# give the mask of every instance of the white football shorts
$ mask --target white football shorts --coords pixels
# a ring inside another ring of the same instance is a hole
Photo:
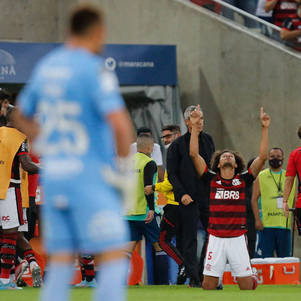
[[[0,200],[0,223],[2,228],[5,229],[11,229],[17,227],[18,227],[24,224],[22,206],[22,200],[21,195],[20,188],[14,187],[9,187],[6,195],[6,199],[4,200]]]
[[[252,271],[247,246],[246,239],[244,235],[237,237],[223,238],[214,236],[210,234],[209,236],[207,248],[203,274],[206,275],[216,277],[222,277],[227,262],[229,263],[233,276],[238,277],[246,277],[252,275]]]

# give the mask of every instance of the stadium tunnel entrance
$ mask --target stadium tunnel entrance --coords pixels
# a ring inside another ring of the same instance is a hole
[[[172,45],[138,45],[116,44],[107,44],[102,54],[105,60],[105,66],[108,70],[115,71],[118,78],[122,94],[136,129],[142,126],[148,127],[152,130],[155,140],[160,144],[161,129],[164,125],[173,124],[179,125],[184,132],[185,128],[180,102],[177,74],[176,59],[176,46]],[[6,88],[16,96],[28,80],[36,62],[51,50],[61,45],[60,43],[34,43],[12,42],[0,42],[0,87]],[[165,150],[162,146],[163,158]]]

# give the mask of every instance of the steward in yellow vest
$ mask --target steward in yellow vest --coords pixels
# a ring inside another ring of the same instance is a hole
[[[150,136],[141,134],[137,139],[137,153],[132,157],[134,158],[135,170],[137,174],[137,178],[136,199],[132,209],[126,214],[125,219],[128,219],[130,230],[130,238],[131,242],[127,251],[130,253],[135,249],[136,243],[142,239],[142,235],[146,237],[154,246],[156,251],[162,251],[158,244],[159,234],[159,226],[154,218],[155,214],[154,209],[154,194],[146,196],[144,192],[144,187],[155,183],[157,176],[157,167],[155,162],[150,157],[153,149],[154,139]]]
[[[279,148],[272,148],[269,153],[269,163],[270,167],[260,172],[254,183],[252,199],[252,204],[255,220],[255,228],[262,231],[262,253],[263,257],[273,257],[275,250],[278,257],[285,257],[290,256],[291,226],[291,219],[286,218],[283,211],[283,195],[286,171],[282,169],[283,161],[283,151]],[[288,202],[290,207],[292,207],[295,196],[295,188],[290,195]],[[260,206],[257,205],[260,196]],[[259,211],[259,207],[261,207],[261,217]]]
[[[12,127],[12,123],[10,119],[11,114],[14,109],[13,106],[8,106],[6,114],[7,125],[0,127],[0,219],[2,230],[2,235],[3,243],[0,251],[2,258],[0,265],[1,272],[0,281],[0,289],[14,288],[15,284],[11,284],[10,279],[10,270],[15,263],[16,247],[17,239],[22,240],[23,238],[22,248],[25,258],[29,257],[31,261],[30,266],[33,272],[33,261],[36,265],[40,272],[40,269],[36,263],[32,249],[27,240],[25,240],[22,232],[18,233],[18,229],[25,231],[19,227],[24,224],[23,215],[21,192],[20,188],[21,182],[20,166],[22,166],[23,170],[32,173],[37,173],[39,169],[37,165],[33,163],[28,155],[28,147],[25,135],[16,129]]]
[[[25,141],[26,137],[23,133],[14,128],[3,126],[0,129],[0,199],[4,200],[6,198],[6,194],[10,184],[13,162],[17,153],[20,148],[22,143]],[[17,184],[21,183],[20,179],[16,179],[19,180]]]
[[[283,192],[286,172],[283,168],[280,172],[273,172],[269,167],[260,173],[258,177],[260,189],[261,200],[262,222],[265,228],[279,228],[284,229],[288,228],[286,219],[284,215],[280,201],[283,197]],[[295,190],[292,191],[288,200],[290,208],[293,205],[294,199]],[[291,218],[289,216],[288,225],[291,225]],[[278,191],[277,185],[280,186]]]

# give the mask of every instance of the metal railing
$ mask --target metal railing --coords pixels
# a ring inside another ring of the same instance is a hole
[[[284,41],[280,38],[280,34],[281,28],[256,16],[249,13],[228,3],[221,0],[212,0],[208,1],[190,1],[193,3],[197,4],[196,2],[202,3],[203,2],[207,4],[201,6],[208,9],[213,12],[233,21],[248,28],[252,31],[262,34],[267,37],[277,41],[290,47],[295,47],[295,43],[291,41]]]
[[[267,27],[272,30],[278,32],[280,32],[281,28],[256,16],[251,14],[228,3],[221,0],[212,0],[212,2],[219,4],[223,7],[228,9],[250,20],[254,21],[254,23],[260,24]]]

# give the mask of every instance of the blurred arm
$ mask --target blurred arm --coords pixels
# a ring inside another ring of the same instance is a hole
[[[124,109],[125,110],[118,111],[111,113],[107,116],[109,124],[110,124],[113,130],[115,138],[116,148],[117,153],[118,157],[124,158],[128,156],[130,153],[130,145],[133,140],[133,129],[132,124],[127,111]]]
[[[286,40],[293,40],[299,37],[300,35],[301,37],[301,30],[298,29],[294,30],[288,30],[284,28],[282,28],[280,34],[281,39]]]
[[[264,8],[266,12],[268,12],[272,11],[275,7],[278,1],[279,0],[273,0],[269,1],[267,0],[265,3]]]
[[[21,113],[19,109],[17,107],[12,113],[12,120],[15,128],[16,128],[26,135],[28,137],[30,141],[34,141],[34,139],[38,136],[39,132],[39,126],[37,122],[32,118],[27,117]]]

